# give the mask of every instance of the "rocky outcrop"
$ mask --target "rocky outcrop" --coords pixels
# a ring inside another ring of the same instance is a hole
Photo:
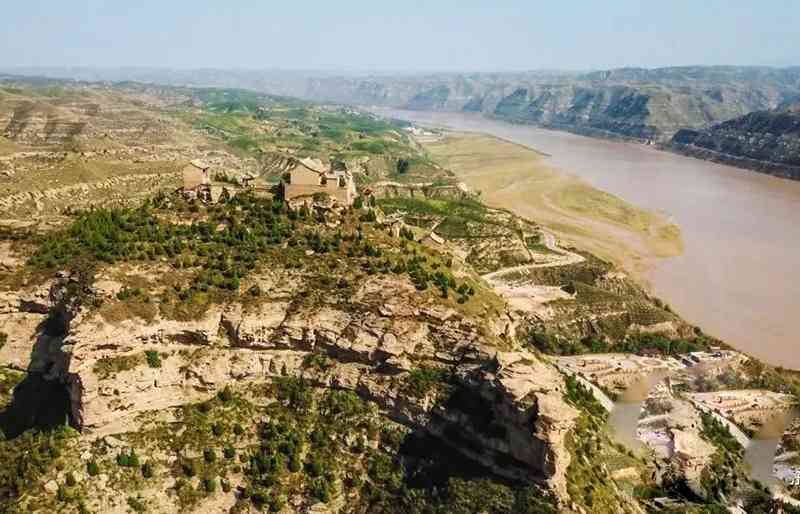
[[[540,361],[527,352],[502,352],[495,355],[496,369],[481,369],[466,382],[469,386],[451,396],[444,408],[436,411],[438,419],[431,425],[444,442],[451,444],[464,442],[462,450],[499,475],[514,480],[522,481],[548,478],[562,497],[567,497],[562,472],[569,465],[570,457],[566,449],[564,438],[580,412],[563,401],[558,393],[562,391],[560,374],[553,367]],[[530,444],[532,435],[537,444]],[[559,384],[554,390],[552,384]]]
[[[562,399],[563,379],[557,370],[529,352],[495,346],[495,337],[483,335],[478,323],[454,311],[423,300],[409,281],[381,276],[364,282],[346,303],[308,303],[294,296],[296,276],[274,272],[272,276],[259,278],[268,284],[284,284],[268,300],[247,304],[234,303],[211,308],[199,320],[179,321],[158,318],[151,322],[135,318],[112,324],[87,307],[73,317],[50,376],[68,383],[74,421],[91,437],[135,430],[138,415],[203,400],[229,384],[266,381],[279,376],[302,376],[317,386],[351,390],[376,404],[389,418],[435,437],[456,451],[511,480],[549,482],[565,496],[564,475],[570,459],[563,440],[579,413]],[[444,389],[436,388],[421,396],[407,393],[406,386],[410,370],[427,365],[452,371],[453,381]],[[148,354],[160,357],[157,367],[147,359]],[[325,366],[314,365],[314,358],[324,358]]]
[[[50,283],[29,287],[22,290],[13,292],[7,291],[0,292],[0,331],[6,335],[6,343],[0,347],[0,362],[20,371],[41,370],[45,367],[46,359],[42,355],[41,348],[49,346],[44,329],[52,303],[50,299]]]
[[[693,130],[685,129],[678,131],[670,141],[668,148],[690,156],[738,166],[769,174],[791,179],[800,180],[800,112],[782,111],[758,111],[714,126],[705,130]]]
[[[627,86],[596,87],[550,86],[521,88],[499,102],[491,114],[499,118],[511,121],[526,123],[533,123],[549,127],[576,131],[590,135],[621,137],[642,140],[657,139],[663,129],[656,126],[653,121],[650,103],[658,100],[652,96]]]
[[[408,197],[456,199],[474,198],[477,195],[473,192],[463,183],[459,183],[451,185],[438,185],[434,183],[403,183],[387,181],[381,181],[370,185],[370,189],[375,196],[382,197]]]

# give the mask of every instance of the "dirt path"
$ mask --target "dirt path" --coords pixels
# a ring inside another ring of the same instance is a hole
[[[547,317],[551,314],[547,303],[560,299],[569,299],[573,297],[560,287],[533,284],[524,279],[525,273],[531,269],[564,266],[580,263],[586,259],[582,256],[560,247],[555,236],[550,232],[542,231],[542,243],[550,251],[558,256],[548,261],[504,268],[482,275],[483,279],[494,289],[497,294],[506,299],[511,309],[542,317]],[[509,280],[508,276],[517,274],[521,277]],[[530,258],[534,258],[532,252]]]
[[[579,263],[585,260],[583,256],[562,248],[558,246],[556,237],[551,233],[546,231],[542,231],[543,239],[543,244],[551,251],[561,256],[549,262],[528,264],[505,268],[482,275],[482,278],[494,287],[507,285],[506,281],[502,280],[502,277],[514,273],[524,273],[528,270],[539,268],[544,268],[570,265]]]

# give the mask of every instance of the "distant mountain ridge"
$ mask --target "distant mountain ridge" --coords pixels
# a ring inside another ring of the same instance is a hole
[[[655,69],[623,68],[582,73],[550,71],[487,73],[424,73],[386,74],[334,73],[321,71],[237,70],[169,70],[145,68],[95,69],[85,68],[41,68],[9,70],[15,73],[93,81],[119,81],[126,80],[173,85],[235,87],[323,102],[432,111],[479,112],[488,117],[519,123],[526,123],[598,137],[619,138],[651,143],[702,158],[710,158],[794,178],[798,173],[785,167],[793,165],[793,135],[782,137],[754,132],[760,143],[734,145],[733,139],[742,138],[750,125],[777,112],[785,112],[800,99],[800,67],[778,68],[750,66],[681,66]],[[723,123],[745,117],[751,113],[763,113],[721,128]]]
[[[683,128],[699,129],[758,110],[773,109],[800,94],[800,68],[720,67],[682,67],[651,69],[629,68],[577,74],[450,74],[386,77],[332,77],[309,80],[304,97],[309,99],[426,110],[481,112],[489,116],[516,122],[530,123],[592,135],[643,140],[668,141],[674,133]]]

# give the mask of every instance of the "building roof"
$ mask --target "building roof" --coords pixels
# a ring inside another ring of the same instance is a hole
[[[191,160],[189,164],[194,167],[201,170],[206,170],[210,168],[211,167],[202,161],[198,160]]]
[[[204,165],[198,161],[193,161],[183,168],[182,173],[183,186],[184,190],[193,190],[200,186],[208,183],[207,171],[208,167],[201,167]]]
[[[318,173],[323,173],[327,172],[327,168],[321,160],[308,157],[300,160],[299,161],[300,164],[309,169]]]

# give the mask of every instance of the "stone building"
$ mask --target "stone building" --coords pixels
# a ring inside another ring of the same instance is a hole
[[[210,189],[209,166],[202,162],[197,160],[193,160],[182,169],[182,192],[188,198],[198,198],[202,199],[206,198],[209,194]]]
[[[348,206],[352,204],[357,194],[353,177],[347,170],[334,170],[317,159],[307,158],[296,161],[293,167],[288,171],[286,179],[282,182],[282,192],[285,200],[290,203],[296,203],[314,200],[315,195],[324,194],[341,204]]]

